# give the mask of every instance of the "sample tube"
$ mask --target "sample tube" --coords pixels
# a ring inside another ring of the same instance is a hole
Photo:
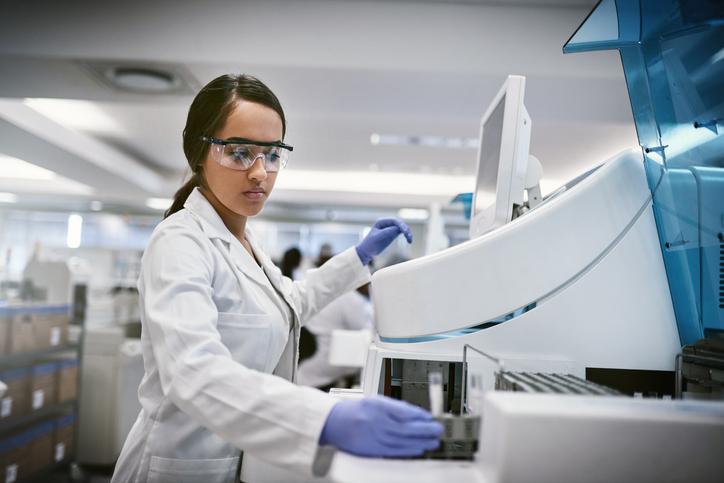
[[[430,372],[428,375],[428,384],[430,404],[430,411],[433,417],[438,417],[442,416],[443,408],[443,378],[441,372]]]

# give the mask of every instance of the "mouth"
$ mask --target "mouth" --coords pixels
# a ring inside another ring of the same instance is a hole
[[[262,199],[265,195],[266,194],[265,190],[259,188],[257,188],[243,192],[243,194],[247,199],[254,200],[258,200]]]

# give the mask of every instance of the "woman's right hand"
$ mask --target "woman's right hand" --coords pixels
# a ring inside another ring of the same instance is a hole
[[[424,451],[436,449],[439,445],[439,439],[443,432],[443,426],[433,419],[430,413],[421,408],[408,403],[381,396],[375,396],[356,400],[342,400],[335,404],[327,418],[319,440],[320,445],[330,445],[348,453],[368,457],[408,457],[421,455]]]

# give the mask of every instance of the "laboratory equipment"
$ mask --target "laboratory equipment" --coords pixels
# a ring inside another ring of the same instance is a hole
[[[82,379],[80,400],[83,410],[80,414],[78,441],[78,461],[84,464],[103,466],[113,465],[119,456],[123,444],[141,408],[138,396],[138,388],[144,373],[140,340],[127,338],[122,327],[89,327],[86,331],[82,361]]]
[[[444,368],[444,411],[456,412],[467,384],[461,364],[463,346],[468,343],[505,362],[506,375],[495,361],[480,361],[476,385],[493,390],[498,372],[500,387],[515,387],[522,377],[540,379],[569,375],[631,395],[639,394],[670,398],[674,393],[675,360],[683,344],[695,345],[681,357],[701,356],[702,338],[714,339],[724,331],[724,223],[724,89],[724,10],[718,2],[691,2],[680,0],[601,0],[563,49],[567,52],[619,49],[640,146],[617,154],[525,209],[512,211],[489,232],[471,225],[471,240],[438,253],[377,271],[372,280],[378,338],[370,347],[363,375],[363,393],[381,393],[413,401],[424,388],[427,372]],[[461,481],[662,481],[719,481],[724,470],[720,456],[724,445],[724,407],[720,403],[639,398],[517,393],[487,390],[482,401],[481,447]],[[501,159],[504,140],[488,146],[482,129],[480,159]],[[484,212],[492,198],[479,196],[474,212]],[[495,204],[501,188],[510,205],[516,204],[496,181]],[[332,470],[355,466],[348,458]],[[501,106],[495,98],[487,114]],[[517,131],[519,147],[527,134]],[[540,174],[537,165],[528,181]],[[487,166],[480,162],[478,179]],[[519,176],[515,193],[521,193]]]
[[[542,172],[539,160],[529,155],[531,128],[531,119],[524,105],[525,77],[510,74],[505,82],[481,118],[476,184],[472,204],[472,217],[470,225],[470,237],[473,238],[504,225],[523,213],[525,209],[535,207],[540,201],[540,192],[539,183]],[[529,189],[527,207],[524,195],[525,189]]]

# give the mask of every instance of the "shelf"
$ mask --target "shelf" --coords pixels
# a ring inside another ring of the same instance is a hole
[[[76,400],[72,400],[66,402],[47,406],[40,409],[19,417],[10,418],[6,420],[0,420],[0,433],[5,434],[9,431],[27,424],[64,411],[64,410],[75,409],[77,402]]]
[[[19,366],[26,363],[30,363],[38,359],[48,355],[69,351],[78,351],[80,348],[80,344],[65,344],[67,345],[58,346],[36,351],[0,356],[0,367],[13,366]]]

